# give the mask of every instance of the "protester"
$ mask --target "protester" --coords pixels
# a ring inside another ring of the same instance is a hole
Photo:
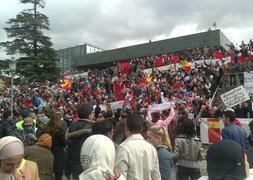
[[[92,123],[93,125],[92,116],[92,107],[88,104],[85,104],[81,105],[78,111],[78,115],[80,119],[78,121],[72,122],[69,128],[66,133],[66,137],[68,138],[68,142],[67,157],[68,157],[67,164],[65,171],[67,177],[70,177],[71,173],[74,180],[78,180],[78,176],[81,174],[82,170],[80,159],[80,155],[81,147],[83,143],[92,133]]]
[[[117,144],[119,145],[120,144],[126,139],[125,130],[125,122],[123,121],[118,121],[115,127],[115,129],[113,135],[113,141]]]
[[[37,139],[36,134],[37,128],[35,122],[32,118],[28,117],[23,120],[22,127],[18,128],[14,130],[13,131],[13,135],[19,138],[23,142],[25,146],[28,145],[34,145],[36,143]]]
[[[53,178],[53,172],[54,156],[51,151],[52,143],[52,137],[48,134],[42,134],[35,145],[25,147],[24,153],[24,157],[25,159],[33,161],[37,163],[39,171],[39,175],[42,180],[52,180]]]
[[[250,134],[248,136],[248,142],[249,144],[248,143],[249,147],[248,147],[250,151],[250,149],[253,150],[253,119],[251,122],[250,120],[249,126],[250,130]]]
[[[173,119],[175,115],[175,113],[173,105],[172,106],[170,109],[170,113],[169,116],[164,119],[165,120],[161,119],[160,112],[153,113],[156,115],[152,117],[150,110],[148,110],[148,113],[147,118],[149,122],[153,125],[165,126],[166,127],[170,124]]]
[[[40,180],[38,170],[37,164],[31,161],[23,159],[24,151],[24,146],[22,142],[18,139],[15,137],[11,136],[7,136],[0,139],[0,179],[3,180],[21,179],[22,180]]]
[[[124,180],[124,178],[115,168],[115,148],[113,142],[107,137],[103,135],[93,135],[88,138],[85,141],[82,146],[81,151],[81,162],[83,170],[83,171],[80,176],[79,175],[80,180],[87,180],[85,179],[94,180]]]
[[[36,137],[39,138],[45,131],[47,127],[47,125],[49,122],[49,118],[45,116],[43,117],[39,120],[38,120],[37,124]]]
[[[248,149],[248,144],[247,135],[245,131],[242,127],[239,126],[234,123],[235,121],[235,114],[233,110],[229,109],[227,110],[225,110],[223,114],[223,121],[225,126],[226,127],[222,129],[222,139],[227,139],[232,140],[238,143],[246,150]]]
[[[236,142],[231,140],[224,140],[219,143],[213,144],[209,147],[209,148],[207,152],[207,166],[208,178],[206,177],[201,178],[201,180],[244,180],[248,175],[249,177],[249,169],[246,155],[245,155],[243,147]]]
[[[161,180],[170,180],[171,178],[172,171],[173,167],[172,152],[171,154],[172,148],[170,141],[170,138],[165,127],[155,126],[153,126],[149,128],[147,132],[147,139],[157,150],[159,163],[159,167],[161,175]]]
[[[144,120],[139,113],[134,112],[129,114],[128,115],[126,120],[125,133],[127,138],[124,142],[120,144],[117,153],[116,164],[120,171],[123,176],[128,180],[138,179],[139,180],[157,180],[161,179],[159,168],[159,164],[156,149],[152,145],[145,141],[141,134],[142,129]]]
[[[182,122],[179,129],[178,135],[175,140],[175,145],[172,157],[176,162],[177,167],[176,174],[176,179],[179,180],[191,180],[197,180],[200,176],[200,161],[204,159],[203,149],[202,148],[200,139],[196,138],[195,139],[196,134],[194,124],[191,119],[186,119],[182,121]]]
[[[8,136],[12,135],[12,131],[13,127],[11,126],[13,126],[11,122],[11,116],[10,118],[11,112],[8,110],[4,110],[0,123],[0,138],[7,136]]]
[[[52,143],[51,152],[53,153],[54,157],[54,163],[53,165],[55,180],[62,180],[64,168],[65,168],[66,159],[65,148],[67,145],[67,141],[65,137],[65,133],[61,126],[60,125],[61,117],[61,113],[58,111],[54,110],[51,118],[48,124],[46,130],[45,128],[45,133],[48,133],[52,138]]]
[[[107,118],[109,119],[107,119],[94,123],[92,127],[92,133],[95,134],[101,134],[106,136],[112,140],[114,128],[113,127],[113,123],[112,125],[111,119]]]

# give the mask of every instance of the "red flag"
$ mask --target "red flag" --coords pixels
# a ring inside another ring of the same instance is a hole
[[[157,57],[156,59],[155,57],[154,64],[156,67],[163,66],[164,64],[164,59],[160,57]]]
[[[213,54],[213,56],[215,59],[219,59],[222,60],[222,56],[223,57],[221,52],[217,51],[216,50]]]
[[[238,60],[242,63],[246,61],[246,56],[244,56],[240,54],[238,54]]]
[[[129,66],[130,66],[129,62],[120,62],[119,64],[120,74],[123,75],[128,75],[129,71]]]
[[[229,53],[231,58],[232,63],[235,64],[236,64],[235,55],[234,51],[230,51]]]
[[[180,61],[180,57],[177,55],[172,55],[171,60],[174,64],[181,62]]]
[[[112,85],[114,85],[114,93],[115,97],[116,97],[121,100],[124,100],[125,98],[125,94],[123,94],[120,92],[124,89],[124,85],[117,82],[116,82]]]

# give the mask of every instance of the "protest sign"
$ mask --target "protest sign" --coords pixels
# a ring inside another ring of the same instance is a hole
[[[244,87],[248,90],[251,95],[253,94],[253,71],[249,71],[251,72],[244,72]]]
[[[229,91],[221,95],[221,98],[223,102],[226,107],[233,107],[237,105],[250,99],[249,95],[248,93],[242,85]]]

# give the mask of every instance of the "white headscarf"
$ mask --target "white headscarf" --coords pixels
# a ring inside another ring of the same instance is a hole
[[[115,159],[115,147],[112,141],[107,137],[103,135],[93,135],[88,138],[82,145],[80,159],[81,157],[81,162],[83,169],[84,170],[80,176],[79,175],[80,180],[85,180],[87,179],[92,180],[104,180],[109,176],[114,176],[113,172]]]
[[[0,139],[0,160],[4,160],[17,155],[23,155],[24,153],[24,146],[22,142],[17,138],[12,136],[7,136]]]
[[[17,138],[12,136],[7,136],[0,139],[0,160],[5,160],[14,156],[21,155],[25,154],[24,153],[24,146],[22,142]],[[11,180],[15,179],[15,175],[14,174],[10,174],[3,172],[0,168],[0,179],[3,180]]]

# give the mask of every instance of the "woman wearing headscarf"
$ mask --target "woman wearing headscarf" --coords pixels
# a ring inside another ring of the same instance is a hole
[[[11,136],[7,136],[0,139],[0,179],[3,180],[40,180],[38,173],[38,169],[37,164],[31,161],[23,159],[24,150],[24,146],[22,142],[18,139],[15,137]]]
[[[84,171],[82,172],[80,176],[79,175],[80,180],[87,180],[85,179],[94,180],[122,180],[125,178],[119,174],[116,170],[116,168],[114,168],[115,162],[115,147],[112,141],[107,137],[103,135],[94,135],[87,138],[87,139],[83,144],[81,150],[81,164]]]

